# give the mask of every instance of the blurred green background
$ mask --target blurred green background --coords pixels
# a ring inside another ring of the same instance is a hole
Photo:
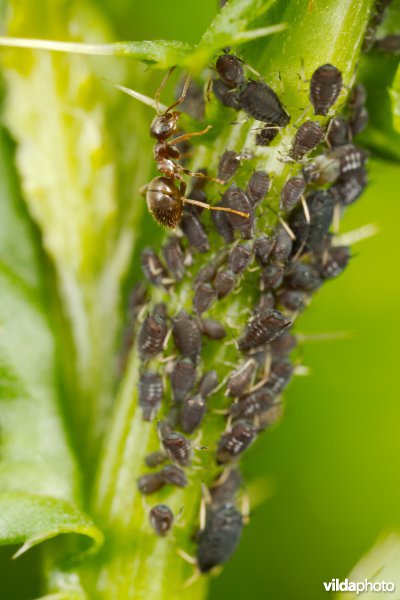
[[[286,600],[300,599],[315,600],[325,598],[322,582],[345,577],[382,532],[400,528],[400,412],[398,374],[400,328],[398,314],[400,303],[399,267],[400,261],[399,226],[400,212],[399,199],[400,165],[370,160],[370,185],[364,196],[348,213],[343,222],[343,230],[348,231],[370,223],[377,224],[380,233],[354,246],[354,257],[348,269],[339,279],[324,286],[299,322],[298,331],[304,333],[353,332],[353,336],[346,339],[303,342],[299,355],[310,370],[310,376],[295,378],[286,395],[286,413],[282,422],[258,441],[249,452],[244,462],[246,477],[257,479],[264,477],[271,496],[254,510],[239,550],[220,576],[212,582],[210,599],[237,600],[247,596]],[[204,0],[200,2],[148,0],[144,2],[96,2],[109,17],[118,39],[149,39],[166,38],[197,41],[217,10],[216,0]],[[1,597],[7,600],[23,600],[31,597],[32,582],[14,581],[13,590],[3,592]],[[10,547],[0,552],[1,564],[9,576],[18,565],[9,566]],[[21,566],[30,562],[34,578],[37,550],[21,560]]]

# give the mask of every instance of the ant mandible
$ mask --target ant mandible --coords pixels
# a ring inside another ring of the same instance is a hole
[[[184,204],[191,204],[211,210],[216,210],[234,213],[245,218],[249,218],[250,214],[223,207],[214,207],[202,202],[184,197],[187,185],[183,178],[183,174],[193,177],[224,183],[222,181],[209,177],[202,173],[193,172],[183,167],[176,162],[182,156],[176,145],[193,137],[200,136],[208,132],[211,126],[207,126],[204,130],[181,135],[167,142],[169,138],[176,132],[178,120],[181,113],[173,109],[183,102],[186,96],[190,80],[190,74],[187,78],[181,96],[162,113],[159,109],[159,97],[170,75],[174,68],[172,68],[163,79],[155,97],[157,112],[150,127],[150,135],[157,140],[153,149],[153,153],[158,169],[163,175],[155,178],[140,190],[145,192],[148,209],[158,223],[172,229],[176,228],[181,220]],[[179,188],[175,180],[180,181]]]

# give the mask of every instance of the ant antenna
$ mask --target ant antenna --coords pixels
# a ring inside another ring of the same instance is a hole
[[[157,114],[159,114],[163,111],[160,111],[160,104],[159,99],[162,92],[169,78],[176,67],[174,66],[169,69],[169,70],[162,80],[155,94],[155,98],[156,108]],[[170,108],[166,108],[164,112],[165,115],[168,111],[169,113]]]

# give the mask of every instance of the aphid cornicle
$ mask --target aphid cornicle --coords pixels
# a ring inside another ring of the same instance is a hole
[[[196,215],[188,211],[184,211],[181,220],[181,227],[189,242],[190,246],[194,247],[198,252],[203,253],[208,252],[210,248],[209,240],[206,232],[201,222]]]
[[[225,563],[231,556],[239,543],[243,527],[243,517],[231,503],[224,503],[216,508],[210,507],[207,511],[205,529],[199,533],[199,544],[197,552],[197,561],[199,568],[202,573],[207,573],[214,567]]]
[[[283,315],[279,311],[271,309],[257,310],[248,322],[244,332],[237,345],[241,351],[247,351],[271,342],[276,339],[291,325],[291,321]]]
[[[234,151],[226,150],[220,159],[218,166],[218,178],[225,182],[225,183],[231,179],[236,172],[240,166],[241,162],[241,155]]]
[[[169,507],[163,504],[158,504],[151,509],[149,515],[149,520],[151,525],[156,533],[160,536],[165,536],[169,532],[172,527],[174,518],[172,512]]]
[[[298,129],[293,140],[291,150],[290,148],[289,154],[293,159],[297,161],[302,159],[306,154],[310,152],[318,146],[324,137],[324,131],[318,122],[312,121],[305,121]]]
[[[285,212],[290,212],[296,205],[298,203],[306,188],[306,183],[303,176],[299,175],[288,179],[282,188],[280,198],[281,202],[281,206]]]
[[[212,340],[219,340],[223,339],[226,335],[226,331],[222,324],[216,320],[207,318],[207,319],[200,320],[199,324],[201,333],[207,337]]]
[[[171,384],[174,400],[175,402],[180,403],[195,385],[196,379],[196,367],[190,358],[182,358],[175,363],[170,376]]]
[[[237,275],[232,271],[228,269],[228,270],[219,271],[214,281],[214,287],[217,294],[217,298],[221,299],[227,296],[235,287],[237,280]]]
[[[194,295],[193,300],[193,304],[195,311],[199,314],[201,314],[209,309],[212,304],[215,300],[217,296],[216,292],[210,284],[206,283],[201,283],[196,286]]]
[[[330,64],[325,64],[315,70],[311,78],[310,85],[310,99],[316,115],[326,116],[330,108],[334,105],[338,98],[342,88],[342,74],[336,67]]]
[[[160,407],[163,395],[163,385],[161,375],[152,371],[146,371],[141,374],[138,386],[139,398],[139,404],[143,413],[143,419],[146,421],[151,421],[154,417],[159,407]]]
[[[246,189],[246,193],[250,201],[254,207],[263,200],[269,191],[271,186],[271,181],[269,176],[266,172],[261,170],[258,170],[253,172],[251,176]]]
[[[269,145],[275,138],[279,132],[279,128],[276,126],[272,126],[266,125],[257,133],[255,137],[256,145],[264,147]]]
[[[218,385],[219,381],[217,372],[214,370],[210,370],[204,374],[200,381],[198,391],[201,395],[205,398],[212,394]]]
[[[245,193],[245,192],[235,185],[231,185],[224,194],[221,200],[222,206],[224,206],[235,211],[235,212],[226,213],[226,216],[230,224],[235,230],[239,231],[244,239],[249,239],[252,237],[253,219],[253,209],[249,199]],[[246,218],[237,213],[245,214],[249,216]]]
[[[224,53],[217,58],[216,65],[216,69],[224,84],[230,88],[235,88],[244,82],[244,78],[243,65],[242,61],[232,54]]]
[[[179,466],[186,467],[191,464],[192,452],[190,441],[179,432],[171,430],[170,426],[166,423],[160,422],[158,428],[160,437],[164,450],[173,463],[177,463]]]
[[[196,321],[184,311],[182,309],[173,321],[172,333],[175,344],[182,355],[184,357],[190,358],[194,362],[196,361],[201,351],[201,333],[198,325]]]
[[[138,348],[140,357],[144,360],[154,357],[157,354],[162,351],[164,342],[168,331],[168,327],[164,315],[155,313],[157,314],[148,315],[143,323],[138,336]]]
[[[290,121],[290,117],[285,111],[279,98],[272,88],[265,83],[260,81],[249,80],[240,87],[239,100],[242,108],[250,117],[263,122],[281,127],[285,127]]]
[[[275,240],[269,236],[265,235],[261,235],[254,239],[253,245],[253,249],[255,256],[256,260],[263,266],[267,265],[273,249],[275,242]]]
[[[246,420],[241,420],[236,422],[235,422],[227,432],[223,433],[218,443],[216,455],[217,464],[224,464],[232,461],[239,457],[250,445],[257,435],[257,428],[250,422]]]
[[[245,243],[234,246],[229,254],[228,263],[229,268],[233,273],[238,274],[246,270],[250,263],[253,255],[249,244]]]
[[[183,252],[179,242],[178,238],[174,236],[169,236],[166,242],[163,247],[163,254],[166,265],[168,269],[173,276],[175,280],[180,281],[183,279],[185,273],[184,258]]]
[[[180,419],[182,430],[186,433],[191,434],[201,425],[206,409],[206,404],[205,400],[201,394],[199,392],[193,396],[184,400],[181,408]]]
[[[250,359],[241,365],[236,369],[230,373],[226,386],[226,392],[228,396],[234,397],[238,397],[242,395],[246,390],[250,384],[257,365],[254,359]]]

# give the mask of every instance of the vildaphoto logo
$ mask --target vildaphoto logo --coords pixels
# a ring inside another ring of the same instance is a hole
[[[395,584],[392,582],[379,581],[371,582],[366,579],[363,581],[351,581],[346,578],[343,582],[338,579],[333,579],[328,582],[323,582],[324,587],[326,592],[354,592],[358,595],[367,591],[379,593],[382,592],[391,592],[395,591]]]

